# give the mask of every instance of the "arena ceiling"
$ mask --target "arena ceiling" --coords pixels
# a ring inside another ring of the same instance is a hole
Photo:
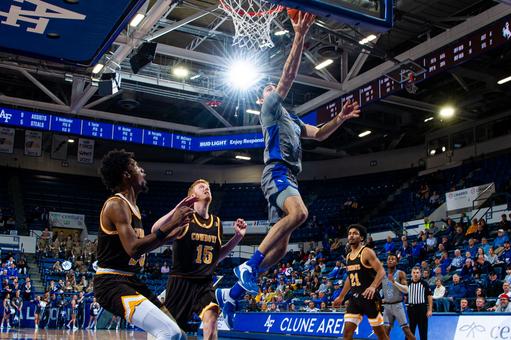
[[[91,69],[83,69],[43,62],[4,53],[0,54],[0,103],[49,111],[79,113],[83,110],[104,113],[114,121],[127,122],[142,118],[156,120],[155,125],[182,132],[219,133],[257,131],[258,117],[244,112],[248,108],[256,107],[254,96],[235,97],[224,85],[223,67],[215,62],[219,58],[229,58],[241,52],[232,46],[233,24],[214,0],[188,0],[170,4],[170,0],[151,0],[141,10],[147,15],[137,31],[124,31],[106,55],[110,68],[122,75],[121,90],[115,95],[101,97],[90,83]],[[424,144],[426,134],[451,124],[484,118],[502,112],[510,107],[509,86],[497,86],[497,79],[511,74],[511,54],[508,46],[475,58],[461,66],[420,83],[417,94],[402,92],[387,99],[364,107],[363,118],[348,123],[324,143],[304,142],[304,160],[330,159]],[[506,6],[490,0],[399,0],[395,11],[396,23],[394,28],[380,35],[375,43],[370,45],[370,53],[364,52],[358,41],[370,33],[362,29],[327,21],[313,27],[308,37],[299,76],[286,101],[287,108],[301,114],[314,107],[318,100],[343,89],[343,83],[361,74],[369,72],[383,63],[416,47],[495,6]],[[137,152],[143,160],[203,164],[232,164],[241,163],[233,157],[238,152],[221,152],[194,154],[173,150],[151,148],[132,144],[126,147]],[[275,47],[262,55],[269,78],[277,80],[292,42],[292,35],[274,36]],[[135,75],[132,71],[128,59],[138,45],[146,41],[158,42],[155,61]],[[451,122],[424,122],[425,118],[435,115],[444,103],[453,103],[461,113]],[[172,67],[183,65],[200,78],[183,80],[173,76]],[[95,153],[100,154],[120,144],[98,139]],[[335,63],[319,72],[314,68],[324,57],[333,57]],[[292,29],[286,15],[277,17],[276,29]],[[252,156],[252,163],[262,163],[262,152],[258,149],[242,151]],[[357,134],[368,129],[374,132],[369,137],[361,139]],[[206,103],[212,100],[220,102],[218,107],[212,108]],[[17,143],[24,143],[19,137]]]

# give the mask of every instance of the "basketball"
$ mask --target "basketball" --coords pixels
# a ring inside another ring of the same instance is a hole
[[[287,11],[289,17],[292,21],[292,22],[296,23],[298,21],[299,17],[299,15],[300,11],[296,9],[288,8]]]

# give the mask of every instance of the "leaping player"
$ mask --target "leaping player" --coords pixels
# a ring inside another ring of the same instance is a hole
[[[351,250],[347,257],[347,269],[348,277],[346,278],[344,286],[339,296],[334,300],[333,305],[337,306],[341,305],[347,293],[352,292],[344,318],[345,321],[343,339],[349,340],[353,340],[353,335],[364,315],[367,315],[370,324],[374,332],[379,340],[387,340],[389,339],[384,326],[384,319],[381,313],[381,301],[378,290],[385,275],[385,271],[381,263],[373,250],[361,244],[366,240],[367,234],[366,228],[358,224],[354,224],[349,227],[348,232],[348,240]]]
[[[258,294],[257,278],[259,273],[264,272],[279,261],[286,254],[288,245],[292,232],[305,222],[308,216],[308,211],[301,197],[298,189],[297,176],[301,171],[301,156],[302,152],[300,138],[323,141],[336,131],[344,122],[350,119],[359,117],[360,112],[358,102],[347,102],[338,115],[320,128],[305,124],[296,116],[292,115],[284,108],[283,103],[297,75],[304,46],[305,37],[315,19],[314,15],[300,11],[292,22],[295,34],[293,44],[278,85],[268,84],[263,88],[262,95],[259,101],[262,105],[260,120],[265,141],[264,159],[265,165],[262,176],[262,190],[268,202],[269,220],[272,227],[256,251],[250,259],[235,269],[235,274],[239,280],[231,289],[217,290],[216,294],[228,325],[232,326],[234,311],[235,301],[240,299],[246,291],[252,294]]]

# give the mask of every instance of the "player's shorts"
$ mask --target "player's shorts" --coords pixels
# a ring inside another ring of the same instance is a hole
[[[391,304],[383,303],[383,311],[384,325],[392,327],[396,319],[401,328],[408,327],[408,320],[405,306],[403,301],[396,303]]]
[[[205,312],[209,310],[213,310],[219,314],[220,310],[215,297],[212,278],[198,279],[185,278],[176,276],[169,276],[166,292],[165,305],[177,322],[180,328],[186,331],[190,331],[189,322],[192,318],[194,312],[202,319]]]
[[[164,306],[145,284],[135,275],[128,276],[112,274],[96,274],[93,281],[94,295],[101,306],[108,311],[117,316],[122,317],[131,323],[131,320],[136,307],[146,300],[148,300],[160,309]]]
[[[352,296],[349,300],[349,304],[346,310],[344,317],[344,321],[353,323],[357,325],[357,327],[362,320],[364,314],[367,316],[370,324],[373,327],[382,326],[384,323],[383,317],[381,313],[381,300],[377,299],[369,300],[361,296]]]
[[[277,162],[266,165],[263,171],[261,182],[262,191],[268,203],[268,212],[270,225],[274,224],[283,217],[284,214],[283,209],[285,200],[289,197],[294,196],[301,196],[298,190],[298,183],[296,177],[286,165]]]

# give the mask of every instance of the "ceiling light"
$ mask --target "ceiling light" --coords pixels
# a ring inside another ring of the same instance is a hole
[[[428,117],[430,118],[426,118],[424,121],[425,123],[430,121],[434,120],[434,117]]]
[[[504,78],[498,81],[497,83],[500,85],[501,85],[510,81],[511,81],[511,76]]]
[[[97,74],[101,72],[101,71],[104,67],[104,65],[99,63],[98,64],[97,63],[93,69],[92,73],[95,74]]]
[[[359,134],[358,136],[361,138],[362,138],[371,134],[373,132],[369,130],[368,130],[366,131],[365,131]]]
[[[69,138],[67,142],[70,143],[74,143],[75,141],[75,140],[70,138],[70,140]]]
[[[239,160],[243,160],[250,161],[251,159],[252,158],[248,156],[236,155],[235,158]]]
[[[201,77],[201,74],[197,74],[193,76],[189,79],[191,80],[195,80]]]
[[[439,115],[443,118],[452,118],[455,114],[455,108],[451,106],[445,106],[440,109]]]
[[[179,78],[186,78],[189,74],[189,70],[181,66],[180,66],[173,68],[173,75]]]
[[[229,68],[227,76],[229,84],[234,88],[240,90],[246,90],[252,87],[260,80],[261,76],[257,66],[252,62],[248,60],[239,60],[232,63]]]
[[[260,111],[251,109],[247,109],[246,112],[247,113],[256,115],[260,115]]]
[[[274,33],[275,36],[281,36],[286,34],[290,32],[287,30],[281,30]]]
[[[319,64],[315,67],[316,70],[320,70],[332,64],[333,62],[333,60],[332,59],[328,59],[324,61]]]
[[[372,34],[359,41],[359,44],[364,45],[376,39],[377,37],[376,35]]]
[[[444,145],[442,148],[442,152],[445,152],[446,151],[446,147]]]
[[[139,13],[134,16],[134,17],[131,21],[129,25],[129,26],[134,28],[138,26],[140,23],[145,17],[145,15],[140,13]]]
[[[430,150],[430,155],[433,156],[436,154],[436,150],[435,149],[431,149],[433,150]]]

